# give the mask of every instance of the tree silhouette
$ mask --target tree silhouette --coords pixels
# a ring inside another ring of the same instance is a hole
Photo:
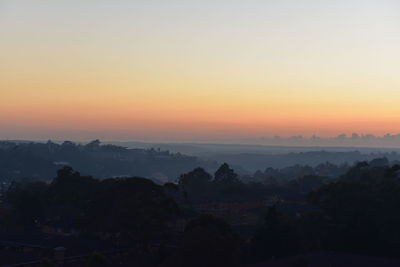
[[[234,172],[234,170],[230,168],[230,167],[227,163],[223,163],[215,173],[214,178],[214,182],[216,183],[220,183],[227,184],[236,182],[237,180],[238,175]]]

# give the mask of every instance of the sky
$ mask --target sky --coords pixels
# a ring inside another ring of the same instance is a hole
[[[0,0],[0,139],[68,140],[88,140],[98,138],[108,140],[175,141],[197,141],[230,140],[268,136],[315,135],[326,137],[355,132],[380,135],[400,132],[400,1],[394,0],[279,0],[204,0],[200,1],[178,0],[129,1],[77,0]]]

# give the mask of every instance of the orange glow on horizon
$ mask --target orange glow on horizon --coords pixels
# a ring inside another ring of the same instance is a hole
[[[380,135],[400,132],[400,77],[398,73],[400,38],[396,33],[400,25],[396,11],[397,4],[366,2],[362,7],[354,0],[327,5],[294,1],[290,6],[266,3],[239,5],[205,2],[196,6],[173,3],[156,5],[128,3],[110,6],[106,4],[94,7],[97,11],[88,14],[84,5],[61,0],[63,9],[49,1],[43,6],[5,0],[5,11],[0,28],[5,38],[0,44],[0,138],[82,138],[95,138],[102,136],[107,139],[208,140],[227,138],[247,138],[269,136],[318,135],[323,137],[355,132]],[[310,4],[319,12],[310,11]]]

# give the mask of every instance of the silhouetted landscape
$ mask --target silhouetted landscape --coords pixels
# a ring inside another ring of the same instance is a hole
[[[56,170],[65,165],[72,166],[77,169],[83,174],[93,175],[99,178],[119,176],[120,177],[137,175],[152,178],[155,180],[166,181],[173,179],[181,173],[200,165],[206,168],[210,168],[217,164],[212,162],[199,160],[195,157],[183,155],[179,153],[172,153],[153,148],[149,149],[128,149],[124,147],[112,145],[102,145],[98,139],[83,145],[75,143],[70,141],[66,141],[59,144],[49,141],[45,143],[25,142],[12,142],[6,141],[0,142],[0,160],[4,163],[0,168],[0,179],[37,179],[47,181],[52,179]]]
[[[237,0],[163,0],[143,1],[0,0],[0,267],[343,267],[400,267],[400,0],[353,0],[338,1],[316,0],[253,1]]]
[[[372,261],[377,263],[371,266],[396,266],[400,261],[397,243],[400,237],[399,218],[396,211],[400,198],[400,167],[397,152],[370,153],[313,151],[275,154],[230,154],[229,164],[212,161],[153,148],[145,149],[128,149],[120,146],[103,144],[97,140],[84,144],[66,141],[59,144],[49,141],[45,143],[1,141],[1,215],[0,219],[1,265],[55,266],[61,262],[66,266],[281,266],[322,266],[337,262],[338,266],[360,266]],[[247,170],[240,173],[230,166],[230,161],[239,164],[264,162],[264,168],[251,172]]]
[[[51,141],[43,142],[21,141],[0,141],[0,158],[4,165],[0,167],[0,179],[28,179],[51,180],[58,169],[65,165],[72,166],[84,175],[92,175],[99,178],[112,177],[126,177],[136,175],[150,178],[159,183],[170,181],[174,182],[179,175],[196,167],[200,167],[214,172],[220,163],[229,162],[241,174],[251,174],[256,171],[271,168],[281,169],[297,165],[314,167],[327,162],[338,165],[351,165],[359,161],[370,161],[376,158],[385,158],[392,163],[400,162],[400,154],[396,149],[342,148],[328,147],[324,148],[302,147],[298,148],[286,147],[263,147],[257,146],[258,150],[254,150],[254,146],[249,147],[238,145],[201,145],[196,145],[188,151],[193,145],[175,144],[142,144],[137,148],[124,147],[122,143],[115,145],[107,143],[103,144],[98,139],[87,143],[76,143],[69,141],[55,142]],[[185,152],[191,154],[186,156]]]

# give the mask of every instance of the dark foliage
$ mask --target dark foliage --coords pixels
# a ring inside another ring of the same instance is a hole
[[[184,232],[181,246],[177,255],[173,263],[168,266],[181,267],[237,267],[244,266],[243,257],[240,246],[240,242],[227,223],[221,219],[208,215],[203,215],[194,219],[187,224]]]
[[[116,238],[124,237],[126,242],[143,245],[153,240],[162,238],[166,232],[166,223],[178,214],[178,208],[173,200],[164,193],[164,189],[150,180],[138,177],[128,178],[118,178],[99,180],[89,177],[82,176],[67,166],[58,171],[58,175],[50,185],[40,182],[25,184],[14,183],[7,193],[7,200],[10,204],[15,222],[23,227],[27,228],[42,225],[53,225],[66,229],[76,229],[83,232],[94,234],[104,234]]]
[[[400,216],[397,210],[400,203],[400,183],[399,174],[400,166],[386,167],[375,167],[371,166],[367,163],[359,163],[338,181],[324,186],[310,194],[310,201],[322,209],[331,220],[333,231],[330,244],[334,249],[339,249],[357,252],[362,252],[391,255],[398,255],[400,244]]]

